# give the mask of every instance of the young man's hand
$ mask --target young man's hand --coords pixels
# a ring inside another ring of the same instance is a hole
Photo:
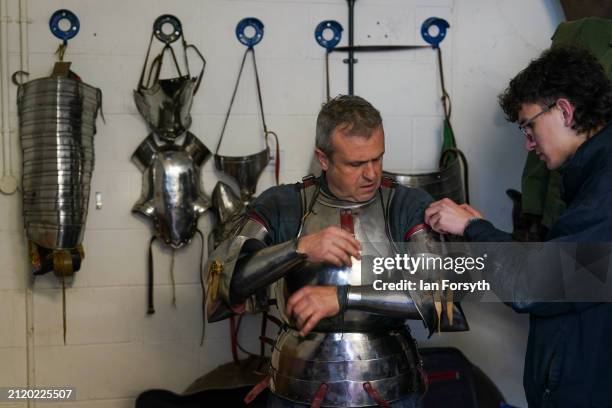
[[[467,204],[459,205],[447,198],[431,203],[425,212],[425,222],[434,230],[439,233],[445,233],[462,236],[469,221],[473,218],[484,218],[481,213]]]

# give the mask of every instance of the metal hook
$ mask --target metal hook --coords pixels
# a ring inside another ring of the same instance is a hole
[[[253,17],[243,18],[237,25],[235,31],[238,41],[250,48],[254,47],[257,44],[262,40],[264,32],[264,26],[262,22],[258,19]],[[246,36],[245,30],[250,26],[255,32],[253,36]]]
[[[16,79],[18,75],[23,76],[28,76],[30,75],[29,72],[24,71],[22,70],[18,70],[12,74],[11,79],[14,84],[18,86],[19,86],[26,82],[20,82]]]
[[[334,20],[325,20],[318,24],[314,32],[315,38],[319,45],[329,50],[333,49],[341,40],[343,28],[341,24]],[[327,40],[324,35],[325,30],[330,30],[333,32],[333,36],[331,39]]]
[[[74,13],[69,10],[65,9],[60,9],[53,13],[50,19],[49,24],[50,29],[53,35],[62,40],[65,46],[68,40],[76,36],[80,29],[80,23],[78,17]],[[60,27],[59,23],[64,20],[67,20],[71,25],[65,30]]]
[[[424,40],[435,48],[438,48],[439,45],[443,40],[445,38],[447,29],[450,27],[449,23],[445,20],[441,18],[435,17],[430,17],[424,21],[421,27],[421,34]],[[429,30],[430,26],[436,26],[438,29],[438,35],[434,37],[430,35]]]

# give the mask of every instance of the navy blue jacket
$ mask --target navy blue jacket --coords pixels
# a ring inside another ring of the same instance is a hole
[[[512,304],[516,311],[530,313],[530,324],[524,375],[524,386],[529,407],[536,408],[561,407],[565,408],[600,407],[612,407],[612,303],[550,303]],[[562,166],[562,196],[568,208],[552,226],[547,240],[562,242],[612,242],[612,121],[597,134],[581,145],[573,157]],[[489,242],[511,241],[510,234],[497,230],[489,221],[481,220],[470,224],[464,234],[470,241]]]

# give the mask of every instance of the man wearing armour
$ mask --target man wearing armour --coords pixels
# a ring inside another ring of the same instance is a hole
[[[234,237],[221,244],[211,256],[211,261],[219,263],[218,302],[235,312],[244,310],[244,305],[270,287],[284,323],[275,344],[271,359],[269,407],[362,407],[373,406],[418,407],[424,388],[420,359],[415,344],[405,323],[406,319],[422,319],[431,332],[440,327],[440,313],[434,310],[433,302],[425,302],[414,294],[402,291],[374,291],[364,260],[373,248],[397,248],[397,243],[432,238],[423,222],[425,209],[432,200],[424,191],[401,186],[383,176],[384,132],[380,113],[362,97],[344,95],[332,99],[323,106],[317,118],[315,156],[322,169],[320,177],[305,177],[302,183],[272,187],[261,194],[247,209],[245,219]],[[456,313],[452,325],[465,327],[462,313]],[[382,255],[393,256],[392,251]]]

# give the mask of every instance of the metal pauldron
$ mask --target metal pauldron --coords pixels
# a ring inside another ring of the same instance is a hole
[[[244,223],[234,238],[225,241],[212,253],[209,259],[207,313],[209,321],[218,321],[231,315],[230,310],[235,309],[237,305],[244,305],[244,312],[258,312],[263,306],[262,297],[267,298],[267,287],[288,272],[303,264],[305,256],[296,252],[296,241],[290,241],[269,247],[265,245],[270,242],[269,232],[262,224],[254,220],[246,218]]]

